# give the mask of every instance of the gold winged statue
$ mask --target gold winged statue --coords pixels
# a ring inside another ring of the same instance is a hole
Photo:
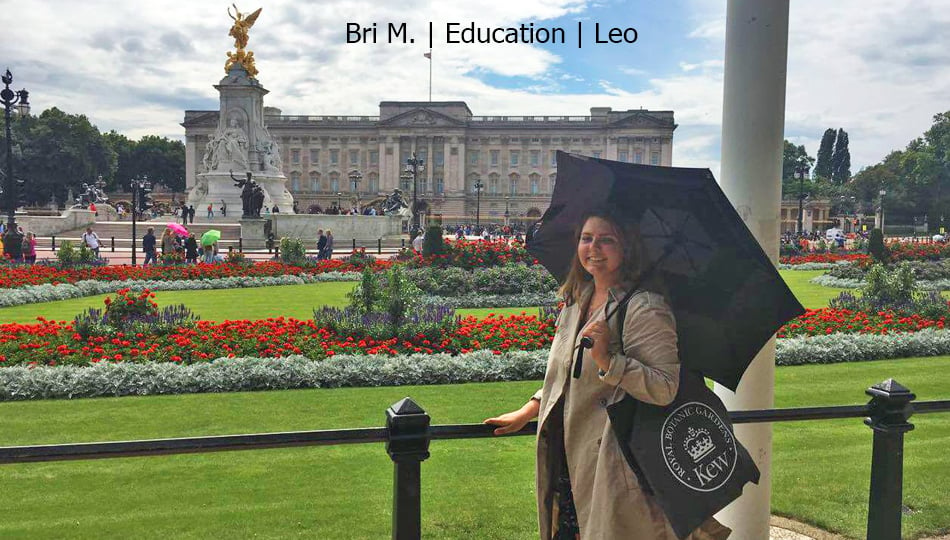
[[[225,72],[227,73],[233,65],[240,63],[245,69],[251,78],[255,78],[258,72],[254,64],[253,51],[244,51],[248,41],[248,30],[253,26],[262,10],[262,7],[248,15],[243,14],[237,9],[236,4],[232,4],[235,11],[233,15],[231,11],[228,7],[228,14],[235,21],[229,32],[229,36],[234,37],[236,51],[227,53],[228,60],[225,65]]]

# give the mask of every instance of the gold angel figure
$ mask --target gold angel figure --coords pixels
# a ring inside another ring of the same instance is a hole
[[[255,65],[252,51],[244,51],[248,41],[248,30],[253,26],[262,10],[262,7],[248,15],[243,14],[237,9],[236,4],[232,4],[235,11],[233,15],[231,11],[228,7],[228,14],[235,21],[229,32],[229,36],[235,37],[235,45],[236,51],[227,53],[228,60],[225,65],[225,72],[228,73],[233,65],[240,64],[244,67],[250,77],[255,79],[258,72]]]
[[[236,4],[232,4],[236,13],[232,15],[229,7],[228,13],[234,21],[228,35],[235,38],[235,48],[239,51],[243,50],[247,45],[248,39],[248,30],[253,26],[263,8],[259,8],[249,15],[245,15],[240,12],[236,6]]]

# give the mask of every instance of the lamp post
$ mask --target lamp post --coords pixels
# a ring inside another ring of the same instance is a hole
[[[141,203],[146,191],[151,189],[151,185],[148,179],[147,175],[135,178],[130,181],[130,185],[132,192],[132,247],[131,262],[132,266],[136,266],[137,254],[137,234],[136,230],[137,216],[140,210]]]
[[[480,194],[482,190],[485,186],[479,179],[473,186],[476,191],[476,229],[480,229]]]
[[[360,203],[359,185],[363,177],[363,175],[357,170],[352,170],[348,176],[351,182],[351,188],[356,197],[357,203],[357,213],[361,212]]]
[[[6,159],[7,163],[4,180],[3,190],[4,196],[4,209],[7,214],[7,225],[3,241],[4,253],[14,260],[20,260],[22,256],[22,236],[19,232],[15,220],[15,213],[19,200],[19,184],[15,179],[13,169],[13,161],[11,123],[12,109],[14,105],[18,105],[18,113],[23,114],[29,114],[28,91],[24,89],[14,92],[8,86],[14,81],[11,73],[8,68],[2,78],[4,88],[0,93],[0,101],[4,106]]]
[[[341,192],[337,192],[337,206],[338,214],[342,214],[341,197],[342,196]]]
[[[800,189],[798,197],[799,199],[799,207],[797,228],[800,235],[803,234],[803,203],[805,198],[804,189],[804,178],[808,175],[810,168],[807,160],[804,156],[799,158],[797,166],[795,170],[795,176],[799,179]]]
[[[880,198],[881,198],[880,209],[881,216],[880,221],[880,228],[883,236],[884,230],[884,204],[886,192],[882,185],[882,187],[879,192]]]
[[[510,198],[509,196],[505,196],[505,200],[506,206],[504,214],[504,220],[505,226],[508,226],[510,213],[509,212],[509,202]]]
[[[413,186],[412,221],[410,235],[410,239],[414,239],[419,233],[420,228],[417,195],[417,181],[418,175],[424,168],[424,160],[417,157],[414,151],[411,156],[406,161],[405,172],[411,175]]]

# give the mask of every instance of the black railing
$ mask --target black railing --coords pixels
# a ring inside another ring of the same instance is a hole
[[[161,439],[134,441],[0,447],[0,464],[113,458],[272,448],[385,442],[387,452],[394,463],[393,510],[392,538],[400,540],[421,538],[421,463],[429,457],[429,444],[433,440],[497,437],[493,434],[495,426],[480,424],[430,425],[430,416],[410,398],[405,398],[386,409],[386,427]],[[867,540],[900,540],[901,534],[903,472],[903,435],[915,427],[908,422],[910,415],[950,411],[950,400],[913,403],[915,395],[892,379],[865,390],[872,399],[865,405],[757,410],[730,412],[733,423],[754,423],[865,417],[864,423],[874,430],[867,534]],[[538,423],[530,421],[522,430],[506,436],[535,435]]]

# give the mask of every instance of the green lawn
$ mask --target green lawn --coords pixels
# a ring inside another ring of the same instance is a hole
[[[382,445],[374,444],[92,461],[0,466],[0,485],[4,486],[4,519],[0,520],[0,538],[204,538],[225,536],[279,538],[303,536],[321,538],[386,538],[390,527],[392,466]],[[519,406],[540,382],[524,382],[415,387],[319,390],[142,397],[86,400],[0,403],[0,445],[10,445],[378,426],[384,424],[384,408],[409,394],[427,410],[436,424],[477,422],[490,415]],[[535,538],[533,498],[533,438],[519,437],[505,439],[432,442],[432,456],[423,466],[423,524],[427,538]],[[854,537],[864,537],[872,432],[856,420],[781,423],[775,426],[773,510]],[[950,357],[777,368],[776,401],[780,407],[863,403],[865,387],[893,375],[924,399],[945,398],[950,376]],[[916,430],[908,434],[905,467],[905,502],[918,512],[903,519],[907,538],[936,533],[949,525],[950,505],[945,449],[950,442],[950,425],[944,414],[915,417]]]
[[[231,319],[258,319],[281,316],[294,317],[304,319],[311,318],[313,307],[320,305],[345,305],[347,292],[355,285],[351,282],[330,282],[314,284],[256,288],[186,291],[163,291],[156,293],[156,300],[161,306],[184,303],[203,319],[221,321]],[[102,308],[105,295],[38,304],[0,308],[0,322],[11,322],[24,323],[34,322],[39,315],[51,320],[72,320],[77,314],[90,307]],[[780,271],[782,275],[805,307],[812,308],[825,307],[829,299],[836,296],[842,289],[832,289],[811,284],[807,281],[823,272]],[[530,314],[537,313],[538,307],[518,307],[514,308],[483,308],[457,310],[460,315],[473,314],[482,318],[489,313],[514,314],[524,311]]]

